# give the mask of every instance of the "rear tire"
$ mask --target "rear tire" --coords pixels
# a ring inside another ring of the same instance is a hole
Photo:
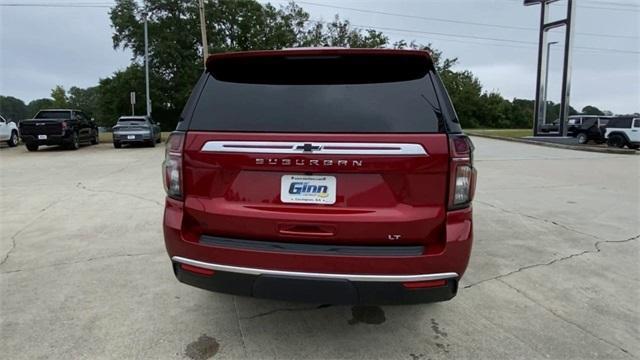
[[[99,133],[96,129],[93,137],[90,144],[95,145],[99,144]]]
[[[626,139],[621,135],[615,134],[609,136],[608,142],[608,146],[613,147],[622,148],[624,147],[626,143]]]
[[[18,144],[18,135],[16,131],[12,131],[10,139],[7,142],[8,146],[11,147],[16,147]]]
[[[71,150],[75,150],[79,149],[80,146],[78,133],[77,132],[73,132],[70,143],[67,146],[67,148]]]
[[[577,140],[579,144],[587,144],[589,140],[587,134],[583,133],[579,133],[577,136]]]
[[[31,152],[33,152],[37,151],[39,147],[38,144],[33,144],[27,143],[26,146],[27,150]]]
[[[640,149],[640,145],[634,145],[628,144],[627,146],[631,149],[636,150]]]
[[[113,143],[114,148],[120,149],[122,146],[123,145],[119,142],[115,141]]]

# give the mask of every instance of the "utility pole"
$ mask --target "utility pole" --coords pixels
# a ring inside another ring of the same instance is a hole
[[[544,86],[543,105],[544,123],[547,123],[546,114],[547,116],[547,93],[548,85],[549,69],[550,49],[551,45],[559,43],[557,41],[547,42],[547,51],[546,62],[545,71]]]
[[[149,118],[151,114],[151,102],[150,98],[149,79],[149,67],[148,44],[148,15],[146,12],[144,15],[144,30],[145,52],[145,71],[146,93],[146,114]]]
[[[204,0],[199,0],[199,4],[200,22],[202,40],[203,54],[203,61],[204,67],[206,70],[206,61],[208,57],[208,45],[206,29],[205,12],[204,4]]]

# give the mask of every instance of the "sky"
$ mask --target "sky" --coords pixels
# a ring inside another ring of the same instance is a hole
[[[524,7],[521,0],[311,0],[297,2],[316,20],[332,20],[336,13],[357,27],[374,28],[386,34],[392,42],[402,39],[432,46],[442,51],[445,57],[458,59],[457,69],[468,69],[478,77],[485,90],[498,92],[508,99],[519,98],[534,99],[535,91],[539,13],[539,6]],[[132,56],[129,51],[114,50],[108,8],[72,8],[0,6],[0,95],[13,96],[27,101],[48,96],[54,85],[86,87],[96,85],[100,79],[128,66]],[[577,0],[571,88],[571,105],[579,110],[588,104],[617,113],[640,112],[640,0]],[[563,29],[558,29],[549,34],[550,41],[559,41],[551,46],[549,100],[559,102],[562,63]],[[112,0],[0,0],[0,4],[27,4],[112,3]],[[562,0],[553,4],[550,20],[561,19],[567,2]],[[287,0],[271,0],[275,6],[284,5]]]

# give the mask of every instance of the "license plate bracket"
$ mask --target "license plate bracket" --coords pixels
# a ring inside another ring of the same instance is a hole
[[[322,204],[328,205],[336,203],[336,177],[325,175],[295,175],[289,174],[281,176],[281,187],[280,198],[283,203],[291,203]]]

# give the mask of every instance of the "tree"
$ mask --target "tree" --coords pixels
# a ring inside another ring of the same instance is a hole
[[[353,28],[348,20],[341,20],[336,14],[332,22],[313,21],[314,25],[305,31],[307,32],[301,35],[300,39],[297,43],[302,46],[326,46],[341,47],[364,48],[377,48],[382,47],[388,44],[388,37],[382,33],[372,29],[362,30]]]
[[[114,30],[113,39],[114,48],[127,48],[132,50],[134,57],[132,67],[125,71],[133,71],[142,64],[144,52],[144,37],[142,21],[142,14],[146,12],[148,19],[150,66],[150,84],[154,118],[162,123],[168,129],[174,127],[178,117],[195,83],[202,72],[202,52],[197,2],[189,0],[146,0],[142,6],[133,0],[116,0],[116,5],[109,11]],[[276,49],[299,46],[326,46],[377,47],[386,45],[388,40],[382,33],[372,30],[354,29],[348,21],[342,21],[336,16],[332,22],[311,21],[309,14],[293,2],[278,9],[269,4],[262,4],[253,0],[238,1],[234,0],[211,0],[205,2],[205,9],[210,53],[229,51]],[[114,83],[105,82],[106,88],[99,91],[112,99],[123,94],[104,94],[107,89],[122,91],[117,79]],[[117,107],[113,101],[106,112],[111,114]],[[115,73],[115,77],[126,75]]]
[[[95,116],[98,111],[98,88],[99,87],[95,86],[84,89],[76,87],[71,87],[68,92],[68,102],[70,107],[82,110],[89,116],[91,117]]]
[[[37,99],[30,102],[27,106],[27,118],[32,118],[39,111],[43,109],[55,108],[54,103],[52,99],[46,98],[40,98],[42,99]]]
[[[53,101],[52,105],[57,108],[68,108],[69,106],[69,99],[64,88],[60,85],[56,85],[56,86],[51,92],[51,97]]]
[[[126,69],[117,72],[109,78],[101,79],[95,95],[97,98],[96,103],[97,109],[95,114],[93,115],[100,126],[110,126],[114,125],[118,118],[123,115],[131,115],[130,92],[135,92],[137,99],[135,106],[135,114],[146,114],[145,106],[146,102],[144,95],[145,93],[144,70],[140,64],[133,64]]]
[[[531,100],[521,99],[514,98],[511,103],[511,107],[510,116],[511,123],[509,127],[516,128],[531,128],[533,125],[533,118],[535,105],[535,101]]]
[[[14,97],[8,96],[0,96],[0,114],[8,121],[12,121],[17,122],[28,117],[27,107],[23,101]]]
[[[603,111],[594,106],[588,105],[584,107],[583,108],[581,112],[581,113],[587,115],[605,115]]]

